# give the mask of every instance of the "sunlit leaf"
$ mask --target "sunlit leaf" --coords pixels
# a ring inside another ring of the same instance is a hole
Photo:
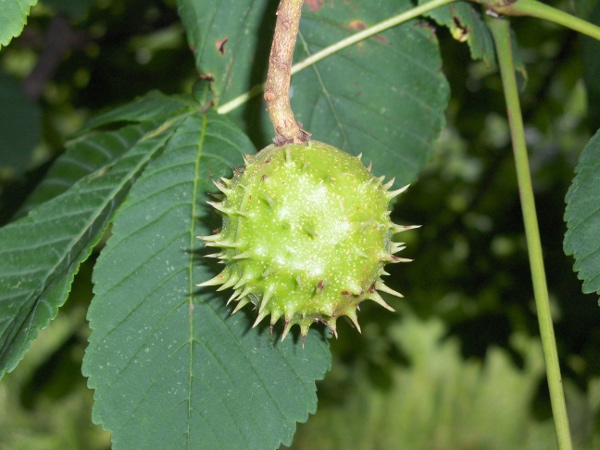
[[[1,3],[0,26],[0,49],[4,46],[8,45],[12,38],[17,36],[22,32],[23,28],[27,21],[27,17],[32,6],[36,5],[38,0],[3,0]]]

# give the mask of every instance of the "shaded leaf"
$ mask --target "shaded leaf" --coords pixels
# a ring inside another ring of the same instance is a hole
[[[590,141],[583,150],[576,168],[576,175],[566,195],[567,208],[565,214],[565,219],[568,228],[564,241],[564,250],[567,255],[573,255],[575,259],[574,270],[578,272],[578,278],[583,281],[583,293],[600,293],[600,130]]]
[[[363,152],[366,161],[374,161],[374,173],[397,177],[397,186],[414,180],[418,171],[431,154],[431,144],[442,128],[449,94],[448,85],[441,71],[441,61],[435,37],[432,31],[414,21],[385,32],[344,50],[297,74],[292,79],[292,106],[297,118],[316,140],[323,141],[356,155]],[[222,8],[220,2],[196,1],[179,3],[179,10],[188,32],[188,39],[194,48],[198,67],[201,72],[214,78],[214,88],[222,103],[245,92],[265,80],[272,35],[276,2],[268,6],[265,1],[237,2],[235,7]],[[377,23],[414,6],[410,0],[392,2],[381,0],[365,4],[351,4],[347,2],[328,2],[305,5],[295,57],[298,61],[364,28]],[[249,134],[257,146],[265,147],[274,135],[261,97],[229,114]],[[224,38],[228,38],[224,53],[219,50]]]
[[[268,449],[291,443],[296,421],[306,420],[308,413],[316,410],[315,380],[321,378],[330,365],[329,345],[315,329],[308,335],[305,348],[291,338],[281,343],[269,337],[268,328],[249,329],[251,321],[242,312],[230,317],[232,307],[225,307],[225,298],[213,289],[198,290],[194,285],[216,274],[198,255],[203,246],[195,237],[211,233],[206,219],[214,214],[206,204],[206,192],[213,189],[211,180],[230,173],[229,164],[242,162],[241,154],[255,151],[247,138],[225,118],[210,114],[189,116],[170,140],[163,154],[146,169],[115,218],[112,235],[98,260],[94,277],[96,294],[88,313],[92,331],[82,370],[89,378],[89,386],[95,389],[94,421],[111,431],[114,448]]]
[[[492,36],[480,13],[472,3],[462,1],[458,1],[435,9],[425,14],[426,16],[431,18],[439,24],[447,27],[454,38],[459,41],[468,43],[472,58],[476,60],[481,60],[489,67],[496,67],[494,43]],[[419,0],[419,4],[427,3],[431,0]]]
[[[575,3],[572,6],[579,17],[586,18],[592,13],[593,9],[599,6],[600,2],[597,0],[580,0]]]
[[[41,136],[41,112],[39,106],[26,97],[16,80],[4,72],[0,71],[0,165],[4,168],[10,168],[15,171],[22,171],[29,161],[35,146],[39,143]]]
[[[55,316],[66,299],[74,276],[81,262],[88,257],[93,247],[101,237],[109,220],[133,182],[147,162],[158,152],[171,133],[167,126],[147,135],[111,167],[105,167],[85,177],[64,193],[30,211],[27,216],[0,229],[0,375],[14,368],[37,335]]]
[[[362,153],[367,164],[372,160],[374,174],[395,177],[397,186],[414,180],[421,167],[431,155],[432,143],[438,136],[444,123],[444,112],[449,96],[449,88],[441,69],[441,58],[434,33],[414,20],[386,31],[339,52],[294,76],[292,80],[293,95],[291,101],[297,119],[312,134],[314,139],[328,143],[355,155]],[[328,2],[316,11],[304,10],[295,58],[301,60],[329,45],[412,6],[411,1],[395,2],[381,1],[353,4],[342,2]],[[269,124],[265,117],[262,124]]]
[[[2,12],[0,15],[0,49],[11,41],[13,37],[20,35],[27,20],[31,7],[37,4],[37,0],[2,0]]]
[[[468,42],[471,56],[474,60],[482,60],[487,67],[492,68],[497,67],[494,43],[490,30],[479,12],[480,8],[471,2],[459,1],[434,9],[424,15],[431,18],[438,24],[447,27],[454,38],[461,42]],[[519,49],[518,42],[512,29],[511,38],[515,69],[517,73],[519,89],[523,91],[527,80],[527,73]],[[419,4],[426,3],[430,0],[419,0]]]
[[[68,143],[66,152],[57,159],[40,184],[26,201],[16,217],[21,216],[35,206],[60,194],[81,178],[112,163],[126,151],[145,134],[159,127],[164,122],[171,120],[178,114],[183,114],[195,107],[195,103],[188,97],[167,96],[157,91],[153,91],[142,97],[93,118],[80,130],[76,133],[77,137]],[[98,132],[93,129],[116,124],[120,125],[134,123],[114,131]]]
[[[149,121],[154,121],[165,120],[176,115],[178,113],[182,113],[191,108],[195,107],[195,103],[189,97],[183,96],[169,96],[157,91],[152,91],[147,94],[121,106],[109,110],[105,113],[97,116],[88,121],[86,125],[76,133],[77,137],[94,129],[113,124],[122,122],[126,123],[131,122],[137,123]]]
[[[188,41],[194,52],[197,67],[200,73],[213,79],[213,90],[222,103],[241,94],[254,85],[263,82],[266,75],[269,51],[273,34],[275,19],[275,12],[278,2],[266,0],[231,0],[226,2],[210,0],[178,0],[178,10],[186,31]]]
[[[72,185],[85,176],[101,168],[111,164],[119,157],[128,150],[145,134],[158,126],[157,122],[147,122],[141,125],[131,125],[118,130],[94,135],[86,139],[73,142],[67,144],[67,150],[55,162],[48,172],[43,180],[26,200],[16,217],[21,217],[34,207],[59,195],[69,189]]]

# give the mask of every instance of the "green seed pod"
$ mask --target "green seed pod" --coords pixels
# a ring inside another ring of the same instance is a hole
[[[207,246],[220,248],[219,252],[208,256],[220,259],[226,266],[220,274],[199,286],[220,285],[218,291],[231,287],[234,291],[229,301],[238,301],[234,313],[250,302],[259,309],[254,327],[270,314],[271,329],[281,317],[285,322],[283,339],[294,324],[299,324],[303,338],[313,322],[324,322],[337,337],[336,322],[340,316],[347,316],[360,332],[356,311],[360,302],[369,299],[392,311],[377,290],[401,297],[401,295],[385,285],[381,278],[385,273],[384,264],[408,261],[394,255],[405,247],[391,240],[394,234],[415,227],[395,225],[389,218],[388,203],[405,188],[389,192],[394,180],[383,185],[383,177],[375,178],[359,159],[321,142],[311,141],[303,144],[291,144],[279,147],[271,145],[254,156],[246,156],[246,167],[235,170],[233,178],[214,183],[224,195],[221,203],[208,202],[223,216],[223,228],[215,235],[200,237]]]

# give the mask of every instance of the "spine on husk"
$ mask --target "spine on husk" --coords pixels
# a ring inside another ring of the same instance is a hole
[[[201,237],[207,246],[218,248],[218,252],[208,255],[225,265],[224,271],[200,286],[220,285],[218,290],[234,289],[228,302],[237,302],[233,314],[249,303],[257,308],[256,326],[269,315],[271,329],[278,320],[284,320],[283,339],[297,323],[304,338],[313,322],[323,322],[337,337],[337,319],[345,315],[360,332],[356,311],[363,300],[371,300],[392,311],[378,291],[400,297],[399,293],[388,287],[380,277],[387,275],[384,269],[385,264],[409,261],[396,255],[405,245],[391,239],[396,234],[416,227],[396,225],[389,218],[388,203],[407,188],[391,190],[394,180],[384,183],[383,177],[374,177],[362,163],[360,157],[354,157],[323,143],[311,141],[307,143],[268,147],[254,157],[245,157],[245,167],[235,170],[232,179],[223,178],[215,183],[221,194],[221,202],[209,202],[223,217],[223,228],[214,235]]]

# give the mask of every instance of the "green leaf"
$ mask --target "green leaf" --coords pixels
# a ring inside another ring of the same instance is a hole
[[[247,138],[226,118],[211,114],[189,116],[176,132],[162,155],[145,170],[115,218],[113,233],[98,261],[94,277],[96,294],[88,313],[92,331],[82,370],[89,378],[89,386],[96,390],[93,420],[112,432],[114,449],[154,448],[235,449],[268,449],[291,443],[296,421],[304,421],[316,408],[315,380],[321,378],[330,365],[329,345],[315,329],[308,334],[305,347],[289,338],[282,344],[269,336],[268,328],[250,329],[251,319],[244,310],[231,317],[232,307],[225,306],[226,297],[209,288],[200,290],[194,286],[216,274],[200,256],[204,246],[195,237],[212,232],[207,224],[214,214],[206,204],[206,192],[212,188],[211,180],[230,173],[229,164],[242,162],[241,154],[255,151]]]
[[[143,135],[158,127],[158,122],[151,121],[138,125],[130,125],[114,131],[97,134],[82,140],[78,140],[68,144],[65,153],[60,156],[49,170],[44,179],[27,199],[16,216],[17,218],[23,216],[31,209],[63,193],[79,180],[93,172],[111,164],[124,153],[130,149]]]
[[[74,276],[80,265],[89,255],[93,247],[101,237],[109,220],[143,167],[162,147],[171,134],[170,128],[166,124],[162,129],[156,130],[146,136],[112,166],[102,168],[82,179],[61,195],[30,211],[27,216],[8,225],[0,230],[0,375],[12,370],[21,359],[40,329],[44,328],[56,316],[58,309],[66,299]]]
[[[471,56],[475,60],[482,60],[487,67],[492,68],[497,67],[494,43],[490,30],[478,10],[472,3],[464,1],[458,1],[433,10],[424,14],[439,24],[448,28],[454,39],[468,44]],[[518,76],[519,90],[524,89],[527,79],[527,73],[519,51],[519,47],[514,33],[511,29],[511,40],[513,47],[515,69]],[[419,4],[426,3],[430,0],[419,0]]]
[[[105,113],[95,117],[88,121],[86,125],[76,133],[76,137],[86,133],[94,129],[117,123],[129,123],[127,122],[139,123],[149,121],[155,121],[166,120],[195,106],[195,104],[189,97],[183,96],[169,96],[157,91],[152,91],[147,94],[121,106],[109,110]]]
[[[34,148],[38,145],[41,137],[41,112],[39,106],[26,97],[16,80],[4,72],[0,71],[0,165],[4,168],[8,167],[18,172],[22,171],[29,161]]]
[[[413,21],[384,32],[343,51],[300,73],[291,81],[294,92],[292,103],[298,121],[302,122],[317,140],[321,140],[356,155],[363,152],[365,161],[373,160],[373,174],[395,177],[400,186],[414,180],[423,165],[431,155],[432,143],[438,136],[444,124],[444,113],[449,97],[449,88],[441,69],[442,64],[435,36],[432,31]],[[369,26],[400,12],[399,8],[388,1],[381,0],[362,5],[350,5],[343,2],[327,3],[318,11],[306,13],[301,24],[300,45],[296,56],[301,59],[365,26]],[[411,1],[403,2],[406,8],[412,6]]]
[[[565,214],[565,220],[568,229],[564,241],[564,250],[567,255],[573,255],[575,259],[574,270],[578,272],[578,278],[583,281],[583,293],[600,293],[600,138],[599,130],[586,146],[581,155],[575,171],[576,175],[566,195],[567,208]]]
[[[374,173],[394,176],[398,186],[412,181],[431,154],[431,143],[439,134],[444,123],[444,113],[449,95],[448,85],[441,71],[441,61],[436,39],[432,31],[414,21],[387,31],[340,52],[295,75],[292,80],[292,105],[298,121],[319,140],[356,155],[362,152],[366,160],[374,162]],[[219,1],[179,1],[179,10],[188,33],[188,39],[195,52],[197,65],[201,72],[214,78],[213,88],[222,103],[265,81],[274,22],[276,2],[254,1],[249,4],[240,0],[224,9]],[[362,29],[412,7],[412,2],[408,0],[393,2],[379,0],[366,3],[328,2],[305,5],[295,57],[298,61]],[[274,135],[262,99],[256,99],[229,114],[248,133],[257,145],[265,147]]]
[[[31,7],[37,4],[37,0],[3,0],[1,3],[0,26],[0,49],[4,46],[8,45],[12,38],[18,36],[22,31],[26,22]]]
[[[442,64],[436,39],[432,31],[413,20],[337,53],[293,76],[291,104],[297,118],[315,139],[333,145],[355,155],[362,153],[367,164],[372,160],[374,174],[395,177],[397,185],[403,186],[415,179],[421,167],[431,155],[432,143],[438,136],[444,123],[444,113],[449,97],[449,88],[441,69]],[[301,60],[363,28],[371,26],[412,6],[411,1],[393,2],[381,0],[366,3],[328,2],[315,11],[305,7],[294,59]],[[264,129],[263,136],[273,136],[273,131],[262,105],[255,104],[255,113],[236,111],[240,121],[245,120],[249,122],[248,130]]]
[[[254,85],[263,82],[266,76],[269,51],[273,35],[277,2],[266,0],[231,0],[226,2],[210,0],[177,0],[179,14],[186,29],[188,41],[195,54],[197,69],[204,75],[213,79],[213,90],[222,103],[241,94]]]
[[[459,1],[435,9],[425,14],[439,24],[447,27],[454,38],[459,41],[468,43],[472,58],[476,60],[483,60],[488,67],[496,67],[494,43],[490,32],[479,11],[475,9],[474,5],[463,1]],[[431,0],[419,0],[419,4],[427,3]]]

